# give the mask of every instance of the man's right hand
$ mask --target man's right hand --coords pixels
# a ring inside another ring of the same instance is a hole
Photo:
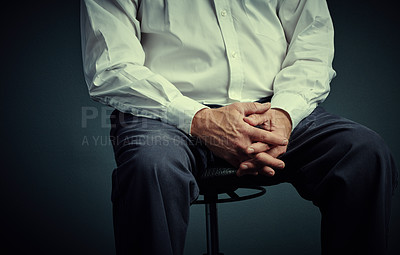
[[[260,114],[269,110],[271,104],[249,103],[235,103],[224,107],[213,109],[203,109],[196,113],[192,121],[191,130],[192,135],[199,138],[204,141],[208,148],[216,155],[224,159],[233,166],[238,168],[241,162],[249,160],[249,156],[246,150],[252,143],[259,142],[274,146],[282,146],[287,145],[288,140],[284,137],[253,126],[244,121],[244,118],[252,114]],[[280,168],[283,162],[276,158],[271,157],[270,161],[268,165],[276,168]],[[257,169],[247,173],[252,174],[258,174]]]

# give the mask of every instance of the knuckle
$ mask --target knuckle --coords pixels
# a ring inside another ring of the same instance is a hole
[[[261,122],[259,121],[263,120],[263,116],[259,114],[255,114],[251,116],[253,118],[254,122]]]
[[[249,136],[251,132],[251,126],[247,125],[243,123],[241,123],[238,127],[238,132],[239,132],[244,135]]]
[[[238,123],[238,125],[236,125],[235,130],[236,134],[240,136],[241,136],[245,135],[248,131],[246,130],[248,129],[246,125],[244,124],[246,123]]]
[[[251,105],[249,105],[253,108],[251,109],[257,109],[258,108],[258,104],[255,102],[251,102]]]
[[[236,103],[231,104],[231,106],[237,109],[241,108],[240,107],[240,103],[238,102],[234,102]]]
[[[237,149],[240,149],[240,151],[243,147],[243,143],[241,139],[239,138],[234,138],[232,141],[233,146]]]
[[[262,141],[269,141],[270,137],[270,135],[268,133],[264,132],[263,133],[260,138],[261,138]]]
[[[237,147],[241,144],[240,143],[238,138],[234,138],[232,141],[232,145],[235,147]]]
[[[264,154],[262,153],[257,153],[259,154],[256,154],[255,158],[257,159],[255,160],[262,161],[264,160]]]
[[[245,152],[247,148],[248,147],[243,145],[243,144],[240,143],[235,146],[240,150],[240,151]]]
[[[252,114],[248,116],[247,115],[247,119],[251,121],[252,122],[254,122],[257,116],[253,114]]]

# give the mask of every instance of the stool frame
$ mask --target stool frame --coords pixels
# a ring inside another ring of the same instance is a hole
[[[207,252],[203,255],[225,255],[219,251],[219,245],[218,222],[217,203],[223,203],[240,201],[254,198],[259,197],[265,194],[266,192],[265,188],[258,186],[242,186],[232,187],[226,186],[226,189],[219,187],[218,188],[214,187],[206,187],[207,184],[203,183],[200,187],[200,191],[204,198],[203,200],[198,200],[193,203],[196,204],[205,204],[206,231],[207,245]],[[258,190],[249,195],[239,196],[234,191],[240,188],[250,189],[253,190]],[[219,198],[219,194],[223,194],[224,193],[228,194],[230,198]],[[207,188],[204,190],[201,189],[202,186]]]

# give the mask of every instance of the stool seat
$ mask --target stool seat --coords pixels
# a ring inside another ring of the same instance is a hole
[[[236,174],[237,169],[230,167],[209,167],[199,176],[197,178],[198,185],[200,189],[200,194],[204,196],[204,200],[198,200],[193,203],[198,204],[204,204],[212,202],[221,203],[239,201],[250,199],[261,196],[266,193],[266,189],[258,185],[253,184],[247,180],[244,181],[245,178],[239,177]],[[258,190],[258,192],[249,195],[241,196],[237,195],[235,191],[240,188],[244,188],[247,189]],[[228,194],[231,198],[218,198],[218,194]],[[217,199],[216,201],[212,201],[212,199]]]
[[[231,167],[212,167],[205,169],[205,170],[200,176],[200,180],[204,181],[218,178],[222,178],[227,177],[231,178],[236,176],[236,172],[237,170]]]
[[[204,200],[196,200],[193,204],[205,204],[206,216],[207,251],[206,255],[224,255],[219,252],[218,227],[217,212],[217,203],[232,202],[250,199],[261,196],[266,193],[265,188],[258,186],[252,182],[246,181],[246,178],[238,177],[236,174],[237,169],[230,167],[209,167],[199,176],[197,176],[197,182],[200,189],[200,194],[204,196]],[[254,190],[258,191],[249,195],[241,196],[237,195],[235,191],[240,188],[244,188]],[[228,194],[230,198],[219,198],[219,195],[224,193]]]
[[[235,179],[237,178],[236,173],[236,169],[228,167],[212,167],[208,168],[197,177],[197,181],[200,191],[200,195],[214,194],[231,193],[238,189],[237,181],[236,183]],[[195,203],[200,203],[199,200]]]

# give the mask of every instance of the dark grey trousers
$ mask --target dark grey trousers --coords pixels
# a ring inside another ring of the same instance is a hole
[[[398,175],[392,156],[384,142],[377,134],[363,126],[343,118],[328,113],[319,106],[314,112],[300,123],[292,133],[287,151],[281,158],[286,164],[285,170],[277,171],[275,176],[260,179],[263,185],[270,185],[286,182],[292,183],[302,197],[313,202],[320,209],[322,216],[322,254],[384,254],[386,249],[392,195],[397,184]],[[117,166],[113,173],[113,183],[112,196],[116,249],[118,255],[138,254],[151,255],[162,255],[183,254],[185,238],[188,225],[190,205],[199,196],[195,176],[208,165],[221,160],[215,157],[201,142],[186,135],[178,129],[157,120],[142,118],[114,111],[111,117],[112,126],[111,133]]]

